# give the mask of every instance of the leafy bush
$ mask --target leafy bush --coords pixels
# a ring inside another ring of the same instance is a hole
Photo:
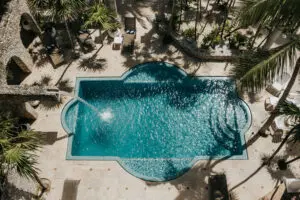
[[[195,29],[193,28],[189,28],[183,31],[183,36],[187,38],[191,38],[190,39],[194,37],[195,31]]]
[[[223,41],[219,34],[218,33],[218,28],[214,28],[212,31],[203,38],[201,46],[202,48],[207,49],[210,45],[210,47],[214,48],[216,45],[224,43],[223,42]]]
[[[239,47],[244,46],[246,45],[248,41],[248,37],[238,32],[234,34],[229,38],[229,42],[230,48],[234,49],[238,49]]]

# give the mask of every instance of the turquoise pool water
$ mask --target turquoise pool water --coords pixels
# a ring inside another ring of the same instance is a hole
[[[190,77],[177,67],[167,63],[159,62],[152,62],[138,65],[121,77],[101,78],[77,78],[76,97],[65,106],[62,115],[62,123],[66,131],[74,134],[69,140],[67,159],[76,159],[117,160],[128,172],[142,179],[153,181],[163,181],[173,179],[183,174],[199,159],[218,158],[229,156],[233,159],[247,159],[246,151],[243,147],[245,131],[249,128],[251,119],[249,108],[237,95],[234,81],[226,77]]]

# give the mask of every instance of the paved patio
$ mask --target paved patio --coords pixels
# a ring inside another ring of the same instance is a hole
[[[41,105],[36,109],[39,116],[32,126],[36,131],[51,132],[49,143],[44,145],[39,155],[39,162],[40,176],[51,180],[51,190],[44,196],[48,200],[61,199],[65,179],[80,180],[77,199],[138,200],[156,200],[160,199],[169,200],[180,200],[207,199],[207,185],[208,175],[222,172],[226,173],[229,188],[235,185],[252,173],[260,165],[262,155],[271,153],[279,144],[272,143],[272,137],[261,138],[248,148],[248,160],[201,160],[190,170],[182,176],[174,180],[165,182],[147,182],[137,178],[128,173],[115,161],[78,161],[66,160],[67,137],[61,125],[60,117],[61,111],[66,102],[72,98],[73,94],[71,91],[68,95],[63,95],[63,103],[56,107],[48,107]],[[112,45],[105,42],[103,46],[97,43],[97,58],[101,60],[103,66],[96,69],[83,68],[80,59],[54,69],[50,64],[39,67],[33,67],[31,75],[27,77],[24,83],[29,85],[47,75],[53,79],[49,83],[53,85],[59,80],[67,81],[70,86],[74,88],[76,77],[101,76],[120,76],[135,64],[148,61],[161,60],[175,64],[182,68],[189,74],[203,76],[224,76],[229,74],[231,66],[224,63],[202,63],[183,54],[172,45],[163,46],[159,35],[155,32],[149,19],[153,18],[154,14],[150,7],[140,7],[137,28],[136,50],[132,56],[124,55],[118,50],[112,50]],[[255,175],[249,181],[237,188],[234,192],[240,200],[256,200],[263,196],[273,189],[276,183],[276,177],[287,176],[300,176],[299,162],[294,162],[286,172],[278,172],[272,173],[265,168]],[[243,98],[248,104],[252,112],[253,121],[250,129],[245,136],[247,141],[252,136],[252,132],[256,132],[269,114],[264,109],[264,100],[269,95],[265,91],[255,95],[244,94]],[[25,181],[16,178],[18,187],[33,191]],[[283,148],[282,153],[288,151],[293,155],[292,147]],[[84,55],[85,59],[91,57],[96,51]],[[298,82],[293,89],[299,88]],[[97,31],[93,36],[97,36]]]

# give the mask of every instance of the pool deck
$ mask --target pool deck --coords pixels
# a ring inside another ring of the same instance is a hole
[[[48,132],[49,144],[45,144],[39,154],[38,167],[41,171],[40,176],[49,179],[51,183],[51,190],[44,195],[47,200],[57,200],[62,198],[65,179],[79,180],[77,200],[89,199],[94,200],[100,199],[111,200],[186,200],[208,200],[208,175],[218,173],[226,173],[229,188],[234,186],[248,176],[260,165],[262,155],[271,153],[280,143],[272,143],[272,137],[259,138],[256,142],[247,149],[249,160],[201,160],[190,170],[182,176],[174,180],[165,182],[146,182],[133,176],[125,171],[116,161],[78,161],[66,160],[67,140],[66,133],[62,127],[60,116],[63,107],[73,96],[73,92],[63,95],[63,104],[50,108],[40,105],[36,110],[39,116],[32,126],[36,131]],[[176,64],[190,74],[201,76],[228,76],[231,66],[224,63],[202,63],[183,54],[172,45],[162,46],[161,39],[152,29],[148,19],[155,16],[148,7],[139,8],[144,15],[139,18],[137,25],[136,52],[131,56],[123,56],[119,50],[112,50],[112,45],[105,42],[103,48],[99,43],[96,47],[100,49],[96,57],[104,60],[103,67],[96,70],[80,68],[80,60],[75,60],[69,65],[64,65],[54,70],[50,64],[42,67],[34,67],[31,75],[26,78],[25,83],[30,84],[39,79],[44,75],[48,75],[52,77],[50,84],[55,84],[65,70],[62,80],[67,80],[74,89],[76,77],[115,76],[120,76],[130,68],[136,64],[148,61],[160,60]],[[264,168],[249,180],[234,191],[238,198],[242,200],[257,200],[273,189],[276,184],[277,178],[282,176],[293,177],[300,177],[299,161],[290,164],[290,169],[284,172],[273,172]],[[260,94],[252,95],[244,95],[243,99],[247,102],[252,112],[253,121],[250,129],[245,136],[247,141],[252,136],[251,132],[256,132],[268,115],[264,108],[264,100],[271,95],[263,90]],[[15,184],[25,191],[30,191],[30,185],[24,180],[15,178]],[[284,147],[280,154],[285,154],[288,150],[290,155],[296,155],[295,147]],[[83,56],[87,58],[93,55],[96,51]],[[295,91],[300,84],[296,83],[293,90]]]

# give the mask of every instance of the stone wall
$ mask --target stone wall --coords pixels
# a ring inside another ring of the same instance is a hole
[[[20,24],[22,16],[26,18],[30,23],[35,23],[33,17],[30,21],[31,16],[26,0],[12,0],[7,3],[7,9],[6,13],[2,16],[2,20],[0,22],[0,99],[1,101],[5,100],[14,101],[14,100],[23,102],[33,100],[58,100],[58,91],[54,91],[50,92],[48,88],[38,87],[12,86],[6,84],[6,66],[10,59],[13,59],[24,72],[31,72],[33,65],[32,59],[28,51],[23,44],[21,38],[20,34],[21,28]],[[38,32],[39,30],[37,26],[33,26],[34,31]]]
[[[20,34],[21,29],[20,24],[22,14],[26,13],[30,13],[27,5],[26,0],[11,0],[7,5],[7,12],[4,14],[0,23],[0,60],[2,63],[1,67],[5,68],[9,60],[14,56],[24,64],[21,66],[23,71],[30,72],[33,64],[30,54],[24,46],[21,39]],[[6,75],[1,76],[2,79],[6,77]],[[6,74],[6,71],[0,70]],[[3,83],[3,80],[0,82]]]

